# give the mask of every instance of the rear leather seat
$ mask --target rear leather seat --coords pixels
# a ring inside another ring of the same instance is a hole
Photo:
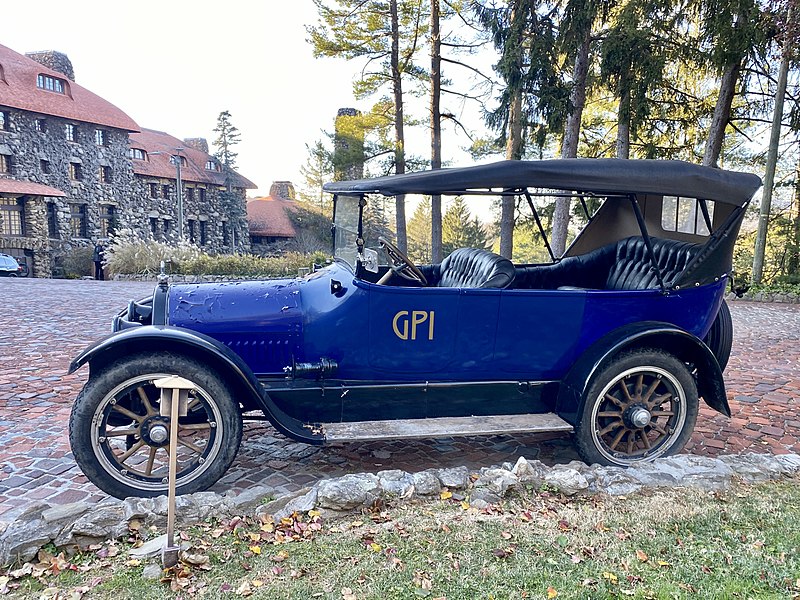
[[[595,250],[585,255],[564,258],[560,262],[550,265],[518,267],[514,285],[515,289],[557,289],[563,287],[578,289],[629,290],[653,289],[658,287],[658,280],[643,238],[639,236],[634,236]],[[658,238],[651,238],[654,254],[666,286],[670,286],[675,279],[699,252],[701,245]]]

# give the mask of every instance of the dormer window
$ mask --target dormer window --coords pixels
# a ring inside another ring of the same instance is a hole
[[[141,161],[147,160],[147,156],[145,151],[141,149],[137,148],[130,148],[128,152],[129,159],[138,160],[143,160]]]
[[[66,82],[63,80],[49,75],[39,74],[37,78],[37,86],[38,88],[63,94],[66,94]]]
[[[205,169],[211,171],[215,171],[219,172],[220,171],[220,167],[218,163],[216,161],[212,160],[208,160],[205,165]]]

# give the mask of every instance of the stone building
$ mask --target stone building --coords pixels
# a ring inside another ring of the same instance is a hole
[[[17,257],[27,263],[33,276],[49,277],[64,257],[81,247],[90,247],[107,239],[114,228],[129,228],[144,239],[178,240],[177,159],[181,162],[184,217],[184,238],[213,253],[249,250],[244,190],[256,186],[234,172],[228,178],[201,139],[181,141],[165,133],[142,129],[125,112],[76,83],[72,66],[67,56],[56,52],[39,52],[24,56],[0,44],[0,251]]]

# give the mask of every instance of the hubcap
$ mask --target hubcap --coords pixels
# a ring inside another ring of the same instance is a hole
[[[595,447],[612,464],[626,465],[643,460],[651,460],[668,452],[682,431],[686,416],[685,392],[682,385],[673,374],[659,367],[651,366],[642,366],[630,369],[618,375],[607,384],[595,400],[592,415],[592,436]]]

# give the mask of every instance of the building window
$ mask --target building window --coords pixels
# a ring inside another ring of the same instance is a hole
[[[189,235],[189,242],[191,243],[195,243],[195,220],[191,219],[190,218],[187,222]]]
[[[39,74],[37,78],[37,88],[64,94],[66,89],[66,83],[64,80],[44,74]]]
[[[10,155],[0,154],[0,173],[10,174],[11,170],[12,160]]]
[[[199,200],[201,203],[205,203],[206,199],[206,190],[203,188],[199,188]]]
[[[82,204],[70,204],[70,229],[71,237],[76,238],[87,238],[86,206]]]
[[[130,148],[128,152],[129,159],[138,160],[146,160],[146,154],[144,150],[137,148]]]
[[[48,233],[50,239],[59,239],[58,230],[58,222],[56,206],[54,202],[47,202],[47,209]]]
[[[162,185],[162,194],[164,198],[169,198],[170,196],[170,186],[168,185]]]
[[[159,240],[158,235],[159,231],[158,226],[158,218],[154,217],[150,217],[149,220],[150,226],[151,236],[153,240]]]
[[[207,242],[207,221],[199,221],[199,241],[201,246],[205,246]]]
[[[0,198],[0,234],[11,236],[24,236],[24,205],[23,201],[10,198]]]
[[[223,240],[222,242],[224,246],[228,246],[229,244],[229,234],[228,225],[227,221],[223,221],[221,222],[222,232],[222,236]]]
[[[149,189],[149,194],[151,198],[158,198],[158,188],[157,184],[153,183],[149,183],[148,185]]]
[[[82,167],[80,163],[70,162],[69,165],[69,176],[71,180],[78,181],[82,180]]]
[[[10,131],[10,116],[8,112],[4,111],[0,111],[0,130],[5,131]]]
[[[662,203],[662,220],[661,225],[663,230],[702,236],[709,236],[710,232],[701,205],[702,201],[695,198],[664,196]],[[714,203],[706,203],[709,221],[713,222]]]
[[[211,171],[215,171],[219,172],[221,170],[218,162],[212,160],[208,160],[205,165],[205,169]]]
[[[112,182],[112,171],[111,167],[107,166],[100,166],[98,171],[99,177],[100,182],[108,184]]]
[[[68,122],[65,126],[65,136],[67,141],[72,142],[76,142],[78,137],[77,130],[77,126]]]
[[[101,237],[107,237],[114,232],[115,224],[115,207],[112,205],[100,205],[100,219]]]
[[[95,129],[95,141],[96,145],[101,146],[108,146],[108,140],[107,131],[100,129]]]
[[[50,162],[48,160],[42,159],[40,161],[40,168],[43,174],[50,174],[51,172]]]
[[[34,126],[36,131],[40,133],[45,133],[47,130],[47,123],[46,119],[41,118],[39,119],[35,119]]]
[[[168,219],[164,219],[163,226],[163,232],[165,239],[169,236],[171,228],[171,221]]]
[[[185,191],[186,191],[186,196],[188,201],[194,201],[195,197],[195,192],[194,188],[187,187]]]

